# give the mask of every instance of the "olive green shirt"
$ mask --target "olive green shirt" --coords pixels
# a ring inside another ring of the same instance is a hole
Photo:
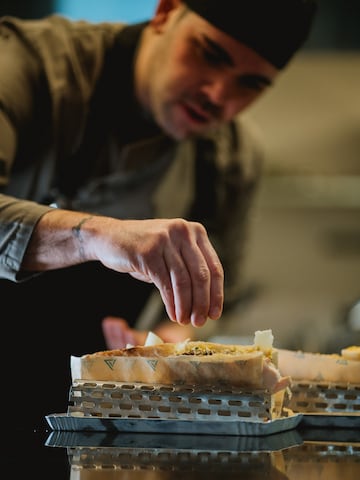
[[[255,134],[239,119],[203,138],[177,142],[167,137],[140,108],[133,93],[133,60],[144,24],[130,26],[118,23],[94,23],[71,20],[55,15],[39,20],[22,20],[10,17],[0,18],[0,277],[17,282],[25,280],[30,274],[21,270],[21,263],[34,227],[41,216],[51,208],[62,207],[122,218],[137,218],[182,217],[203,222],[223,263],[228,298],[239,288],[242,254],[245,241],[248,212],[261,169],[262,155]]]

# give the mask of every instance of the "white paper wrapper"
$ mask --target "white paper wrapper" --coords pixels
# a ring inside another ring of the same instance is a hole
[[[360,361],[353,360],[349,360],[337,354],[329,354],[309,353],[300,351],[282,350],[278,350],[278,363],[279,369],[282,374],[291,376],[292,380],[305,380],[319,382],[323,382],[360,384]]]
[[[246,389],[266,389],[272,393],[286,389],[290,384],[290,378],[281,376],[277,368],[262,351],[257,350],[246,353],[228,355],[224,354],[214,354],[201,356],[184,354],[164,356],[155,354],[146,356],[138,355],[117,355],[111,351],[100,352],[80,357],[71,357],[71,369],[73,382],[77,380],[90,380],[124,382],[137,382],[150,384],[205,385],[214,385],[230,387],[238,387]]]
[[[139,357],[95,356],[71,357],[71,367],[72,379],[112,381],[172,384],[216,384],[248,387],[253,388],[263,388],[263,376],[264,360],[262,352],[255,352],[250,355],[243,355],[240,360],[231,357],[227,359],[210,356],[201,361],[195,357],[191,359],[186,354],[172,357],[157,357],[149,358]]]

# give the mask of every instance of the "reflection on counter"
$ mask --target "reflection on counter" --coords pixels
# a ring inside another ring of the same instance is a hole
[[[272,479],[286,479],[282,450],[302,443],[302,439],[295,429],[288,432],[261,437],[239,436],[144,434],[121,434],[101,433],[53,432],[46,443],[50,446],[66,446],[71,467],[70,480],[88,480],[98,478],[105,480],[115,478],[130,479],[152,479],[197,478],[202,474],[209,478],[219,478],[219,475],[226,474],[227,479],[244,477],[250,480],[263,478]]]
[[[284,451],[284,461],[286,465],[286,473],[289,479],[294,480],[335,480],[339,479],[346,480],[360,478],[360,440],[359,431],[353,433],[357,435],[357,441],[345,441],[349,435],[349,431],[335,430],[338,439],[331,442],[325,441],[315,441],[307,440],[300,446],[290,452]],[[324,439],[324,431],[320,431],[322,435]]]
[[[108,480],[116,478],[130,480],[159,480],[184,478],[188,480],[206,475],[207,479],[217,479],[224,475],[229,479],[237,478],[281,480],[326,480],[353,480],[360,477],[360,434],[358,430],[303,429],[290,431],[263,437],[148,434],[131,434],[95,432],[53,432],[48,438],[46,444],[50,447],[66,448],[70,466],[70,480]]]

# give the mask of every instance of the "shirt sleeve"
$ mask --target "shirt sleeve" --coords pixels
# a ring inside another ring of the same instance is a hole
[[[10,280],[19,282],[34,275],[34,273],[21,271],[21,265],[25,252],[33,231],[40,217],[53,207],[41,205],[31,201],[21,200],[5,195],[0,194],[0,278],[4,278]]]

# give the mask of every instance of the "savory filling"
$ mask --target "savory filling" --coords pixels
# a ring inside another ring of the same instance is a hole
[[[188,342],[181,345],[181,347],[177,349],[175,355],[204,356],[209,356],[217,354],[226,355],[238,355],[242,353],[248,353],[251,351],[257,351],[260,350],[256,347],[251,348],[247,347],[243,350],[237,346],[231,345],[227,346],[222,344],[219,349],[219,345],[215,344],[215,345],[210,342]]]
[[[192,347],[185,349],[185,351],[177,353],[180,355],[189,355],[208,356],[216,354],[217,352],[207,346],[192,346]],[[226,349],[221,352],[221,353],[226,354],[230,354],[230,355],[235,353],[235,349]]]

